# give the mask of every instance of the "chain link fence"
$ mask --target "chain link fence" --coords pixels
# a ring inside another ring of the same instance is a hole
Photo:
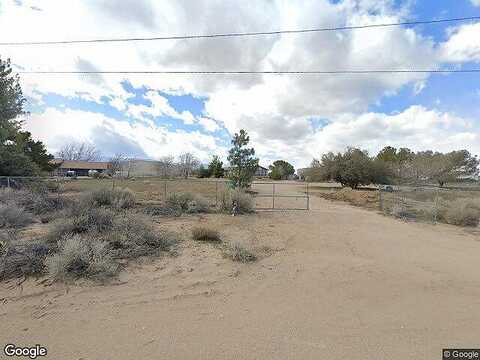
[[[407,220],[413,220],[434,223],[446,223],[455,225],[470,226],[478,226],[480,214],[480,187],[474,186],[463,188],[444,188],[429,186],[384,186],[379,189],[379,205],[380,209],[384,214]]]
[[[153,177],[144,177],[131,179],[109,178],[104,179],[84,178],[52,177],[0,177],[0,188],[8,188],[16,190],[47,191],[51,193],[62,194],[66,196],[89,192],[104,189],[129,189],[134,192],[138,201],[148,204],[154,204],[163,203],[171,196],[175,194],[179,195],[188,193],[202,197],[211,205],[217,206],[221,200],[223,194],[229,186],[228,181],[221,179],[165,179]]]

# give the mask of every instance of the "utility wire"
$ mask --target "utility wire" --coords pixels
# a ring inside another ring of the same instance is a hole
[[[321,71],[172,71],[168,70],[152,71],[18,71],[19,74],[51,74],[55,75],[70,74],[84,75],[101,74],[155,74],[175,74],[200,75],[204,74],[211,75],[233,75],[256,74],[272,74],[279,75],[300,74],[311,75],[334,74],[387,74],[420,73],[443,73],[447,74],[452,73],[480,73],[480,69],[424,69],[422,70],[396,69],[387,70],[343,70]]]
[[[427,20],[400,22],[392,23],[372,24],[353,26],[330,27],[292,30],[284,30],[264,32],[221,33],[217,34],[192,35],[176,36],[143,37],[131,38],[112,38],[98,39],[76,40],[44,41],[9,42],[0,42],[0,46],[13,46],[36,45],[48,45],[71,44],[94,43],[121,42],[134,42],[145,41],[168,40],[181,40],[192,39],[215,38],[240,37],[269,35],[310,33],[349,30],[386,27],[401,26],[409,26],[427,24],[433,24],[468,21],[476,21],[480,20],[480,16],[474,16],[470,17],[449,18],[434,20]]]

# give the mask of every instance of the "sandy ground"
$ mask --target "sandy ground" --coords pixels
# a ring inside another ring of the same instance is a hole
[[[46,286],[29,280],[20,287],[8,289],[10,283],[0,286],[0,345],[10,342],[20,345],[41,344],[48,348],[50,359],[360,359],[440,359],[442,347],[478,347],[480,343],[480,277],[478,271],[480,252],[480,235],[450,226],[406,223],[379,215],[374,212],[312,197],[310,212],[267,212],[245,217],[207,216],[170,220],[161,226],[180,227],[187,231],[194,224],[207,223],[222,230],[224,237],[241,241],[257,248],[266,246],[276,250],[270,255],[250,265],[234,263],[223,257],[218,249],[208,244],[196,244],[189,240],[182,243],[179,257],[159,259],[152,263],[129,267],[115,284],[106,286],[81,285],[67,287],[62,285]]]

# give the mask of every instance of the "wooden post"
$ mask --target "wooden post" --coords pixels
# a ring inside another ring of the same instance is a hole
[[[215,193],[216,197],[216,202],[215,206],[218,207],[218,179],[216,179],[216,195]]]
[[[7,188],[10,188],[10,179],[11,178],[7,177]]]
[[[379,187],[379,195],[380,211],[384,212],[383,211],[383,206],[382,191],[381,187]]]
[[[167,180],[165,180],[164,183],[164,199],[166,202],[167,196]]]
[[[275,183],[273,183],[273,198],[272,205],[272,209],[275,209]]]
[[[307,210],[310,210],[309,201],[309,184],[307,181],[306,185],[306,189],[307,201]]]

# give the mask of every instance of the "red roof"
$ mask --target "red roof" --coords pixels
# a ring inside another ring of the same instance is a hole
[[[68,160],[67,160],[56,159],[51,162],[55,164],[60,164],[59,168],[62,169],[74,169],[95,170],[106,170],[110,167],[108,162],[90,162],[86,161]]]

